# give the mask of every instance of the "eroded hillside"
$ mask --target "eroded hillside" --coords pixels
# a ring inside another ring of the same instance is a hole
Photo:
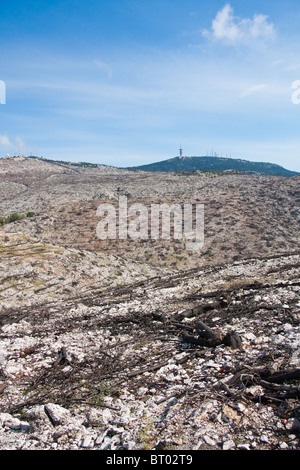
[[[17,166],[19,171],[9,169],[0,162],[3,166],[0,187],[3,196],[0,206],[0,215],[6,216],[14,212],[23,213],[29,211],[35,212],[35,217],[15,223],[13,229],[47,242],[73,248],[124,255],[128,258],[174,269],[188,269],[202,265],[222,263],[252,257],[291,253],[299,249],[300,200],[299,184],[300,177],[286,178],[245,175],[192,174],[186,175],[158,173],[131,172],[102,166],[96,168],[64,166],[43,161],[27,160],[9,163]],[[118,207],[119,196],[127,196],[129,206],[137,202],[146,205],[150,213],[152,204],[204,204],[205,216],[205,243],[201,253],[186,251],[184,240],[152,240],[150,236],[147,240],[114,240],[102,241],[97,237],[96,228],[99,219],[96,214],[99,205],[107,202]],[[19,187],[21,179],[28,183]],[[5,226],[5,231],[13,230],[11,226]],[[35,179],[34,164],[38,169]],[[28,182],[28,172],[32,182]]]
[[[300,314],[299,177],[291,178],[205,174],[184,175],[131,172],[100,166],[96,168],[54,164],[36,159],[0,160],[0,216],[31,211],[36,215],[2,226],[0,236],[0,449],[109,449],[114,450],[161,449],[299,449],[300,415]],[[128,204],[139,202],[150,208],[151,203],[203,203],[205,207],[205,242],[202,252],[188,252],[183,240],[121,240],[100,241],[96,235],[97,208],[103,201],[117,205],[120,195],[127,196]]]

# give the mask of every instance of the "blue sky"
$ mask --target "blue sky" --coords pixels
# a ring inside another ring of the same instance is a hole
[[[158,161],[178,155],[181,144],[185,156],[213,154],[275,163],[300,172],[300,104],[291,97],[300,98],[292,84],[300,79],[300,5],[298,0],[228,1],[174,0],[56,0],[47,2],[35,0],[0,0],[0,80],[6,85],[5,104],[0,90],[0,156],[18,154],[42,156],[46,158],[73,161],[86,161],[122,166],[131,166]]]

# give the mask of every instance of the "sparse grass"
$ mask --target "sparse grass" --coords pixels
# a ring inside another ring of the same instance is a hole
[[[143,450],[151,450],[153,447],[155,443],[155,439],[153,435],[154,433],[154,427],[153,423],[149,423],[145,425],[143,430],[140,435],[139,438],[143,446]]]

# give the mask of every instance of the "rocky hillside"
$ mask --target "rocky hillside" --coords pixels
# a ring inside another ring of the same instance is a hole
[[[45,450],[57,449],[166,450],[239,449],[300,450],[300,317],[299,177],[288,178],[252,175],[197,174],[185,175],[127,171],[103,166],[92,167],[32,159],[0,159],[0,216],[33,212],[32,216],[1,225],[0,237],[0,449]],[[127,196],[129,205],[137,201],[150,208],[151,203],[203,203],[205,208],[205,242],[201,252],[188,252],[182,240],[118,240],[102,241],[96,236],[97,208],[103,201],[118,205],[119,195]]]
[[[129,172],[106,167],[88,168],[68,168],[38,160],[27,160],[19,162],[10,162],[11,169],[1,167],[4,160],[0,160],[0,166],[3,176],[0,182],[0,216],[7,216],[15,212],[22,214],[30,211],[35,213],[34,217],[27,218],[1,228],[6,231],[16,230],[42,241],[70,248],[117,254],[133,260],[173,269],[189,269],[195,267],[281,253],[285,254],[299,250],[300,195],[299,188],[300,177],[291,178],[250,175],[231,175],[205,173],[184,175],[163,173]],[[100,241],[96,234],[96,228],[100,218],[96,216],[97,207],[105,201],[118,207],[118,198],[122,195],[128,197],[128,206],[138,202],[146,205],[150,214],[152,204],[182,204],[187,203],[204,204],[205,216],[205,244],[201,253],[187,251],[184,240],[154,240],[150,238],[141,240],[118,240]],[[34,165],[36,165],[38,177],[35,177]]]
[[[163,274],[164,270],[119,257],[115,255],[74,249],[37,241],[28,237],[21,233],[0,233],[0,248],[1,252],[0,267],[0,313],[9,308],[20,308],[50,302],[64,301],[71,296],[78,295],[85,296],[92,295],[94,291],[106,289],[110,286],[122,286],[142,281],[155,276]]]

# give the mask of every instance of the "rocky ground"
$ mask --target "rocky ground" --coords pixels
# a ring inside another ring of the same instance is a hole
[[[3,192],[0,215],[33,210],[37,215],[1,227],[0,240],[0,449],[181,450],[260,450],[300,450],[300,329],[299,178],[273,178],[202,175],[170,175],[166,187],[162,177],[127,172],[106,168],[76,170],[43,162],[25,159],[0,165],[0,188]],[[206,243],[202,254],[185,253],[184,247],[168,242],[173,259],[168,261],[168,243],[131,243],[106,245],[97,240],[92,228],[101,190],[104,200],[114,201],[120,191],[130,193],[133,200],[153,201],[160,199],[170,202],[175,196],[186,202],[191,195],[207,205]],[[95,180],[88,190],[88,181],[93,173]],[[73,232],[79,219],[81,230]],[[80,214],[71,220],[75,208]]]
[[[300,196],[299,185],[300,177],[286,178],[253,175],[205,173],[183,174],[136,172],[101,166],[94,168],[54,163],[28,158],[20,161],[0,159],[0,216],[7,216],[14,212],[22,214],[32,210],[36,216],[15,222],[13,230],[35,237],[39,241],[66,247],[111,253],[136,261],[145,262],[170,268],[172,272],[177,269],[188,269],[209,264],[220,264],[241,259],[284,253],[289,253],[299,250]],[[99,221],[96,212],[99,205],[106,202],[117,205],[119,196],[127,196],[129,207],[136,202],[144,204],[149,210],[152,203],[182,204],[187,203],[204,204],[205,216],[205,245],[200,254],[187,251],[182,240],[151,240],[117,240],[101,241],[96,235],[96,227]],[[12,231],[9,224],[4,230]]]

